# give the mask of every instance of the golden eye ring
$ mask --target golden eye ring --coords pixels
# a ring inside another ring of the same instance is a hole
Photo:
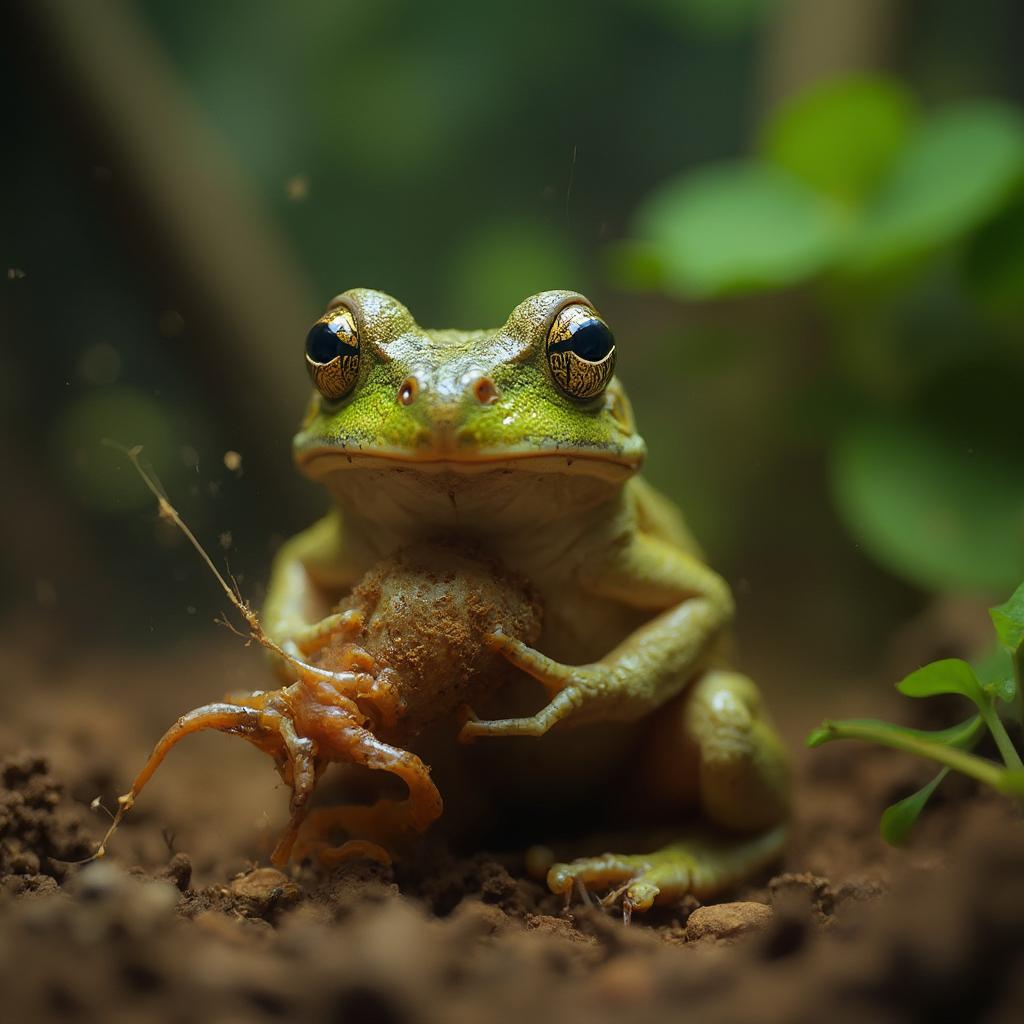
[[[597,397],[605,390],[614,373],[616,354],[614,336],[605,322],[590,306],[580,303],[564,306],[556,315],[549,329],[546,344],[546,354],[550,371],[558,387],[569,397],[579,400],[587,400]]]
[[[306,336],[305,355],[307,369],[314,384],[323,397],[330,401],[337,401],[349,394],[354,387],[358,378],[360,354],[359,337],[352,312],[346,307],[340,306],[328,311],[313,326]]]

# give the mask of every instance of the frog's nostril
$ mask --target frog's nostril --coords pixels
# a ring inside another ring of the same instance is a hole
[[[419,392],[419,385],[415,378],[410,376],[405,379],[398,390],[397,399],[400,404],[404,406],[409,406],[414,402]]]
[[[492,379],[486,376],[481,376],[476,379],[472,386],[473,395],[480,404],[487,405],[492,404],[498,400],[499,396],[499,391]]]

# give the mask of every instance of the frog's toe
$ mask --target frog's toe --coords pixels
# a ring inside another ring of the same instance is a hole
[[[468,707],[462,711],[464,720],[459,733],[459,741],[468,742],[477,737],[486,736],[541,736],[547,733],[553,726],[567,717],[582,704],[581,692],[575,687],[571,686],[559,691],[548,704],[536,714],[527,718],[488,720],[479,720]]]
[[[702,900],[719,896],[768,866],[780,856],[788,829],[783,825],[756,835],[741,837],[696,830],[686,839],[645,855],[629,856],[610,854],[553,865],[546,876],[549,888],[570,898],[577,885],[589,888],[611,888],[601,903],[611,907],[621,899],[624,920],[628,922],[633,912],[647,910],[656,902],[670,902],[691,894]]]
[[[641,877],[629,885],[622,897],[622,910],[624,920],[628,923],[633,911],[646,911],[653,905],[661,890],[659,886],[652,881]]]
[[[547,875],[547,883],[552,892],[565,895],[568,902],[574,890],[613,887],[601,901],[603,906],[612,906],[621,899],[624,920],[628,921],[634,911],[645,911],[651,907],[661,892],[661,888],[653,878],[651,861],[648,857],[605,854],[598,857],[577,859],[571,862],[553,864]]]

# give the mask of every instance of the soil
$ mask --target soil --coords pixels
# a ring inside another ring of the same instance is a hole
[[[392,866],[357,861],[328,871],[299,866],[284,874],[266,866],[266,852],[285,813],[286,795],[260,753],[221,735],[197,737],[171,756],[101,860],[83,864],[107,826],[95,796],[111,807],[159,733],[181,711],[230,689],[257,685],[259,662],[229,644],[162,655],[84,657],[67,664],[28,656],[33,632],[23,624],[0,640],[5,656],[0,715],[0,1019],[23,1021],[267,1021],[287,1018],[396,1024],[403,1022],[632,1020],[781,1021],[1020,1020],[1024,1005],[1024,826],[1011,806],[959,779],[948,779],[906,850],[886,848],[876,833],[879,810],[928,776],[928,770],[895,753],[842,743],[798,755],[794,841],[774,873],[735,893],[731,902],[701,907],[692,897],[623,924],[620,916],[578,903],[567,908],[526,872],[524,850],[459,853],[428,834],[414,858]],[[776,709],[792,746],[823,711],[805,699]]]

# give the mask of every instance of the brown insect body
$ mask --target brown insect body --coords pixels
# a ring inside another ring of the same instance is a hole
[[[486,636],[500,631],[532,645],[538,638],[541,625],[541,605],[526,580],[462,542],[421,543],[401,550],[369,570],[337,610],[357,613],[363,625],[357,638],[332,637],[313,663],[328,670],[339,670],[352,658],[351,642],[366,652],[397,698],[394,726],[381,725],[380,735],[394,742],[406,742],[434,722],[455,715],[459,710],[507,682],[518,671],[484,642]]]
[[[312,644],[305,662],[289,656],[285,668],[294,681],[278,689],[236,694],[186,713],[166,732],[125,796],[108,838],[169,751],[186,736],[209,728],[243,737],[272,757],[280,774],[292,791],[290,820],[271,857],[281,867],[296,850],[331,864],[357,855],[389,859],[380,842],[392,843],[409,831],[422,831],[442,813],[443,802],[422,759],[401,747],[430,724],[468,708],[471,701],[500,687],[515,670],[487,644],[488,635],[501,632],[532,644],[540,634],[541,606],[526,581],[462,543],[434,542],[404,548],[369,570],[337,610],[337,628]],[[322,772],[335,761],[393,773],[409,787],[407,801],[382,800],[372,807],[348,806],[310,810],[311,797]],[[336,847],[331,839],[339,830],[354,838]]]

